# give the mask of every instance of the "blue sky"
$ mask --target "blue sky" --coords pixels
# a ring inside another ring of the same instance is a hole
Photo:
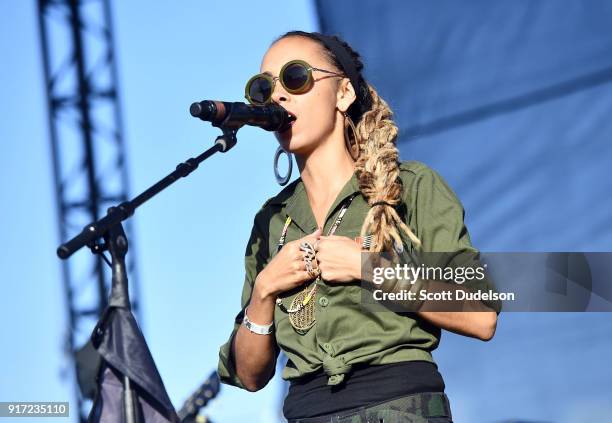
[[[226,154],[216,154],[191,175],[140,208],[132,219],[135,226],[133,242],[139,272],[142,325],[146,337],[169,394],[177,408],[217,365],[218,347],[227,340],[239,305],[243,277],[244,251],[254,215],[264,201],[279,190],[272,173],[272,159],[277,144],[272,134],[251,127],[240,131],[238,145]],[[0,354],[0,401],[73,401],[72,367],[62,352],[66,333],[66,311],[59,259],[55,255],[58,237],[44,82],[35,1],[0,2],[0,90],[3,99],[0,103],[0,197],[1,201],[3,290],[0,300],[0,333],[4,339]],[[257,2],[155,2],[112,2],[131,193],[132,197],[175,168],[176,164],[209,148],[219,131],[188,116],[188,104],[199,99],[242,100],[244,82],[259,69],[260,59],[273,38],[290,29],[316,30],[315,7],[307,0],[261,3]],[[205,412],[216,421],[276,421],[274,405],[279,399],[279,385],[274,383],[254,395],[226,385]],[[82,250],[73,257],[77,260],[90,252]]]
[[[254,215],[264,201],[279,191],[271,167],[277,143],[271,133],[249,127],[240,130],[238,145],[226,154],[216,154],[192,174],[141,207],[131,219],[135,227],[131,253],[138,262],[142,327],[171,399],[177,408],[216,367],[219,346],[227,340],[240,305],[244,252]],[[45,93],[35,1],[0,1],[0,206],[3,288],[0,298],[0,401],[73,401],[72,364],[63,355],[66,332],[66,311],[60,261],[54,253],[59,243]],[[244,82],[258,70],[261,58],[273,38],[290,29],[316,30],[314,5],[308,0],[256,2],[203,2],[194,0],[146,2],[112,2],[131,194],[136,195],[174,169],[178,163],[210,147],[219,130],[189,116],[188,107],[194,101],[205,99],[242,101]],[[505,246],[568,245],[579,250],[610,250],[607,226],[593,236],[584,236],[581,222],[567,226],[563,216],[586,216],[589,223],[605,222],[610,211],[587,200],[605,188],[605,179],[589,179],[604,169],[607,141],[608,85],[577,94],[573,102],[548,102],[519,113],[513,112],[409,144],[409,156],[436,166],[464,201],[473,242],[484,251],[497,251]],[[495,338],[489,344],[446,332],[434,356],[445,379],[456,421],[483,421],[483,416],[566,422],[599,421],[610,414],[610,316],[597,313],[508,313],[499,322]],[[407,103],[403,116],[416,123],[424,116],[439,117],[441,103],[430,102],[439,91],[445,104],[461,104],[462,91],[470,100],[482,101],[464,81],[479,80],[470,65],[496,76],[477,62],[458,60],[450,52],[452,79],[443,71],[436,78],[436,56],[423,56],[412,64],[412,54],[393,56],[407,62],[392,69],[410,75],[434,74],[432,78],[400,80],[411,96],[389,98]],[[281,399],[278,379],[256,394],[223,385],[221,393],[205,410],[215,422],[276,422],[276,406]],[[549,1],[531,15],[545,36],[517,38],[511,22],[500,34],[532,47],[555,51],[558,26],[572,17],[559,8],[558,20]],[[414,52],[447,35],[430,29],[457,11],[470,15],[466,7],[438,9],[418,8],[411,14]],[[568,150],[587,165],[548,174],[558,143]],[[571,69],[552,60],[533,61],[508,56],[523,69],[531,62],[539,79]],[[486,53],[477,55],[480,62],[507,54],[498,38],[474,28]],[[582,47],[597,44],[574,27],[577,35],[576,51],[591,51]],[[519,174],[530,186],[506,183],[512,173],[533,169],[533,174]],[[562,193],[566,183],[575,189],[559,205],[549,193]],[[499,72],[499,78],[513,83],[530,74]],[[506,8],[507,15],[523,18],[521,2]],[[480,170],[492,184],[471,189]],[[73,256],[74,264],[81,263],[90,253],[84,249]],[[519,166],[506,166],[506,151],[512,151]],[[456,166],[459,151],[474,167]],[[582,64],[582,56],[569,53],[568,63]],[[378,50],[359,49],[362,54],[377,58]],[[376,60],[367,63],[375,81]],[[446,49],[463,58],[462,48]],[[489,13],[498,17],[499,8],[491,6]],[[465,39],[461,36],[453,40],[461,48]],[[573,178],[558,178],[570,169]],[[574,121],[576,110],[588,110]],[[521,47],[511,52],[530,53]]]

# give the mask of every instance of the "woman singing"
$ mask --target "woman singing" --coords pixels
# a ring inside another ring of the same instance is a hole
[[[245,264],[246,271],[241,306],[229,341],[220,348],[219,374],[222,382],[255,392],[264,387],[273,376],[280,349],[289,358],[281,376],[291,384],[282,411],[289,422],[452,422],[451,411],[443,379],[430,353],[438,346],[442,329],[487,341],[494,336],[499,308],[482,306],[481,311],[390,311],[382,312],[363,306],[362,251],[373,253],[394,251],[451,252],[454,263],[477,264],[478,251],[472,247],[464,222],[462,205],[440,176],[426,165],[415,161],[400,161],[396,144],[397,129],[388,105],[363,78],[361,57],[345,42],[337,37],[293,30],[277,39],[264,55],[259,74],[248,80],[245,97],[253,104],[278,103],[296,118],[288,130],[275,134],[283,151],[294,155],[301,176],[265,202],[256,215],[246,251]],[[486,279],[475,285],[463,284],[467,287],[490,287]]]

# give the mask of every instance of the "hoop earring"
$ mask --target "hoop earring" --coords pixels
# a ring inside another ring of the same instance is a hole
[[[345,111],[343,112],[344,118],[344,132],[345,144],[349,153],[354,161],[356,161],[360,154],[360,138],[357,132],[354,124],[352,120]]]
[[[293,160],[292,153],[286,151],[279,145],[275,153],[274,158],[274,173],[278,184],[282,186],[286,185],[290,179],[292,171]],[[280,176],[278,169],[278,159],[283,152],[287,155],[288,163],[288,170],[285,176]]]

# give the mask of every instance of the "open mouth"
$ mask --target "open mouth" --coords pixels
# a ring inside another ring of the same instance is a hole
[[[288,111],[289,117],[290,115],[291,120],[289,124],[289,126],[293,126],[295,123],[297,119],[297,115],[296,117],[293,113],[289,112]]]
[[[279,134],[283,134],[289,131],[291,128],[295,123],[297,119],[297,116],[290,112],[288,112],[289,115],[291,120],[290,121],[284,130],[280,131],[279,130]]]

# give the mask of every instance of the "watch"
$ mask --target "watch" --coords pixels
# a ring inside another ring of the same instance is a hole
[[[248,330],[254,333],[261,335],[268,335],[273,332],[273,328],[274,322],[267,325],[260,325],[250,321],[248,317],[246,311],[248,310],[248,306],[245,310],[244,317],[242,323]]]

